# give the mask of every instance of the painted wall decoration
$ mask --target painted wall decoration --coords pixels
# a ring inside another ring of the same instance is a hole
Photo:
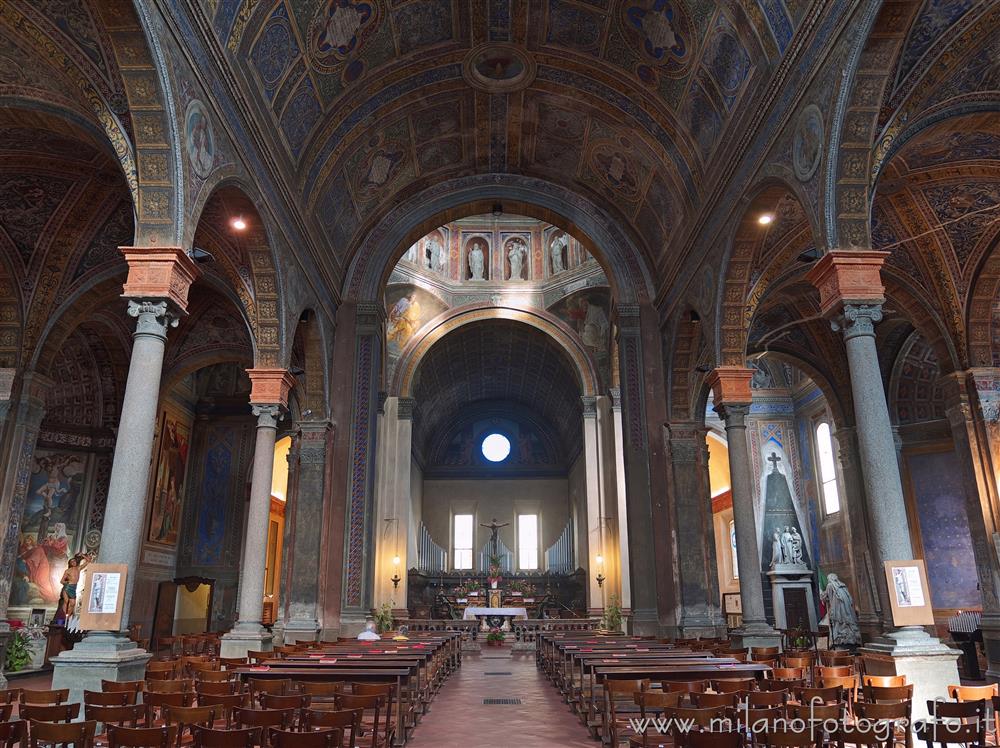
[[[311,54],[310,62],[321,73],[341,73],[345,83],[355,80],[364,72],[364,62],[356,57],[367,38],[378,28],[381,16],[378,3],[349,0],[326,0],[308,28],[308,47]]]
[[[172,546],[177,542],[184,491],[191,428],[169,412],[162,412],[160,434],[148,538],[149,542]]]
[[[621,19],[623,30],[642,56],[643,61],[635,70],[642,81],[652,83],[657,80],[657,71],[671,77],[678,77],[685,72],[690,60],[694,37],[689,17],[684,4],[676,0],[640,0],[621,4]]]
[[[962,472],[958,457],[953,451],[906,454],[916,512],[919,520],[920,532],[933,606],[942,609],[977,607],[981,604],[975,560],[971,544],[971,534],[966,513],[964,491],[961,478]]]
[[[185,141],[188,160],[195,174],[203,179],[210,174],[214,166],[216,150],[216,141],[212,123],[202,102],[197,99],[192,99],[187,106],[185,114]]]
[[[386,306],[387,310],[386,333],[387,350],[391,363],[396,360],[408,342],[425,323],[447,309],[446,304],[425,290],[409,285],[391,286],[386,292]]]
[[[587,289],[568,295],[550,307],[549,311],[556,315],[577,332],[584,344],[592,354],[602,377],[607,382],[610,371],[610,292],[606,289]]]
[[[89,456],[82,453],[37,449],[33,458],[19,540],[18,556],[16,560],[9,604],[13,607],[56,607],[61,587],[60,581],[77,543],[79,517],[85,502],[84,489]]]
[[[206,447],[204,468],[198,498],[198,505],[192,563],[203,566],[218,566],[224,563],[225,534],[230,520],[230,511],[233,470],[236,457],[236,433],[231,424],[209,426],[205,441]]]

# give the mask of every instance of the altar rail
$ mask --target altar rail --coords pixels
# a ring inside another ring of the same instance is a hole
[[[530,619],[511,622],[511,631],[514,641],[521,643],[535,643],[537,635],[544,632],[592,631],[600,628],[600,618],[582,618],[578,619]],[[397,627],[404,625],[411,631],[417,632],[432,631],[462,631],[464,641],[478,642],[480,630],[479,620],[423,619],[404,618],[394,620]]]

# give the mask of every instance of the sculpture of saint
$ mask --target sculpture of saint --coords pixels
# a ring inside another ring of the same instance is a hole
[[[861,637],[857,615],[852,597],[845,584],[840,581],[837,574],[831,573],[827,578],[827,584],[825,589],[821,591],[821,600],[826,604],[830,635],[830,642],[835,647],[852,647],[861,643]]]
[[[484,280],[485,260],[485,255],[481,243],[477,241],[473,243],[472,249],[470,251],[468,261],[470,276],[470,280]]]
[[[772,543],[772,549],[771,568],[774,569],[777,565],[786,563],[783,550],[780,531],[776,529],[773,534]]]
[[[514,239],[509,242],[508,247],[508,258],[510,265],[510,280],[523,280],[523,268],[526,257],[526,247],[523,241],[519,239]]]
[[[566,234],[561,234],[551,241],[550,250],[551,272],[554,274],[564,271],[566,267],[564,260],[564,251],[568,245],[568,240]]]

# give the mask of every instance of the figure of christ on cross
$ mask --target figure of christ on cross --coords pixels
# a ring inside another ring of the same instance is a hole
[[[510,523],[506,523],[498,524],[495,516],[490,523],[480,523],[480,526],[490,529],[491,533],[490,544],[490,555],[494,557],[499,556],[499,538],[498,533],[499,529],[509,525]]]

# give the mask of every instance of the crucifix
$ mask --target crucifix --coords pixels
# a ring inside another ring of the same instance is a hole
[[[491,555],[495,557],[499,555],[499,548],[498,544],[499,540],[498,532],[500,528],[507,526],[511,523],[498,524],[495,516],[490,523],[480,523],[480,526],[490,529],[491,533],[490,543]]]
[[[770,456],[766,460],[772,463],[771,473],[777,472],[778,463],[781,461],[781,458],[777,456],[775,452],[772,452]]]

